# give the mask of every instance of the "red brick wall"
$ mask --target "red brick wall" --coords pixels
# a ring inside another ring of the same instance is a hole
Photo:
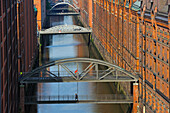
[[[128,0],[123,1],[117,0],[112,1],[108,0],[91,0],[86,1],[82,0],[78,2],[81,12],[82,22],[89,26],[89,17],[90,13],[88,6],[91,1],[92,1],[92,26],[94,42],[104,59],[117,65],[129,71],[135,75],[139,74],[140,77],[139,82],[139,98],[140,96],[141,110],[144,104],[146,104],[146,111],[150,112],[157,111],[163,112],[167,112],[168,107],[169,91],[169,77],[170,79],[169,70],[169,60],[170,62],[169,53],[169,39],[170,35],[169,31],[170,13],[168,14],[168,0],[153,0],[153,8],[149,0],[143,0],[140,10],[135,9],[133,4],[137,0],[130,0],[130,4]],[[129,5],[125,6],[128,2]],[[124,5],[125,7],[121,6]]]

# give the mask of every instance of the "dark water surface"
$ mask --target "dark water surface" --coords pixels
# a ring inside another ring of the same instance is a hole
[[[84,57],[89,57],[89,50],[87,45],[85,41],[84,40],[82,35],[74,35],[70,34],[68,35],[54,35],[48,36],[49,40],[44,47],[44,52],[42,55],[42,61],[43,63],[47,63],[47,62],[59,59],[67,58]],[[108,83],[44,83],[42,84],[38,84],[38,88],[37,95],[73,95],[78,92],[78,95],[83,95],[108,94],[112,94],[113,92]],[[119,104],[40,104],[42,105],[37,105],[37,109],[38,113],[122,113],[122,111]],[[67,16],[63,17],[50,17],[51,26],[66,24],[69,25],[75,24],[73,22],[73,18],[70,16]],[[74,63],[69,63],[71,64],[66,65],[72,69],[72,70],[76,70],[76,64]],[[57,66],[53,66],[49,68],[47,70],[54,71],[59,68]],[[78,69],[81,71],[85,66],[86,65],[80,64],[79,65]]]

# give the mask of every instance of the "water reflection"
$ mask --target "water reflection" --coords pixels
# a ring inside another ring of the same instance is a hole
[[[45,63],[59,59],[67,58],[80,57],[89,57],[89,55],[88,46],[86,45],[82,35],[74,35],[70,34],[68,35],[53,35],[49,37],[49,44],[45,46],[44,45],[43,62]],[[89,95],[100,94],[104,93],[105,94],[109,94],[113,93],[108,83],[44,83],[42,84],[38,84],[38,95],[73,95],[76,93],[79,95]],[[43,105],[38,105],[38,113],[121,113],[120,105],[106,104],[107,105],[83,104],[41,104]],[[67,25],[72,24],[73,24],[73,21],[71,16],[66,16],[62,17],[54,17],[50,18],[51,26],[67,24]],[[66,66],[70,67],[69,69],[73,70],[73,71],[77,69],[76,65],[75,63],[71,63]],[[78,64],[78,71],[82,71],[86,65],[80,64]],[[55,69],[58,69],[58,65],[48,68],[48,70],[53,71],[55,71]],[[59,67],[62,72],[63,68]]]

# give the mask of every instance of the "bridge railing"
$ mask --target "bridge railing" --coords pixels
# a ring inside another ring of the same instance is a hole
[[[104,74],[110,72],[109,70],[98,70],[96,71],[96,70],[92,70],[88,72],[88,74],[92,74],[92,75],[95,75],[98,72],[99,74]],[[71,75],[67,71],[50,71],[52,73],[58,75],[58,72],[60,75],[66,75],[67,76],[67,75]],[[48,71],[39,71],[39,72],[35,72],[34,75],[40,75],[42,73],[42,74],[47,74],[48,73]],[[121,75],[123,72],[117,71],[117,70],[114,70],[112,73],[113,74],[116,72],[117,75]],[[25,72],[25,73],[23,73],[23,76],[25,76],[30,74],[33,74],[31,72]],[[86,72],[81,71],[81,72],[78,72],[79,75],[80,73],[82,74]],[[74,71],[71,71],[71,73],[76,74],[76,73],[74,73]],[[82,72],[82,73],[81,72]]]
[[[44,96],[41,95],[37,96],[29,96],[25,97],[25,101],[26,103],[33,102],[40,102],[44,101],[42,102],[57,101],[78,101],[76,100],[83,101],[108,101],[106,102],[113,101],[133,101],[133,96],[131,95],[115,94],[98,94],[94,95],[78,95],[77,99],[75,95],[58,95],[54,96],[56,95]]]
[[[111,71],[101,70],[97,70],[99,71],[93,70],[89,71],[88,73],[84,72],[74,73],[74,71],[66,72],[68,71],[50,71],[50,73],[49,73],[45,71],[33,73],[35,74],[29,78],[40,77],[55,77],[53,78],[58,77],[72,77],[73,74],[75,77],[80,77],[84,75],[84,74],[88,76],[89,74],[91,78],[92,77],[97,77],[96,76],[98,72],[98,77],[100,77],[105,74],[110,72]],[[116,70],[115,70],[111,73],[110,74],[110,75],[117,76],[117,77],[121,76],[125,76],[124,73]],[[24,73],[24,74],[20,76],[20,80],[21,79],[25,77],[29,76],[29,73]],[[93,78],[95,79],[97,78]]]

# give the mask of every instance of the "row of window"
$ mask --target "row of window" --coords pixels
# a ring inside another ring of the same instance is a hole
[[[159,97],[157,93],[156,96],[154,92],[156,92],[148,86],[146,84],[146,103],[152,111],[156,110],[158,113],[158,111],[162,113],[163,111],[163,113],[167,113],[167,111],[169,108],[168,104],[164,103],[166,102],[160,98],[160,95]],[[145,93],[145,89],[143,89],[144,87],[143,88],[142,83],[141,81],[139,85],[140,87],[140,95],[144,95],[142,93],[142,89]],[[155,104],[155,109],[154,107]]]

